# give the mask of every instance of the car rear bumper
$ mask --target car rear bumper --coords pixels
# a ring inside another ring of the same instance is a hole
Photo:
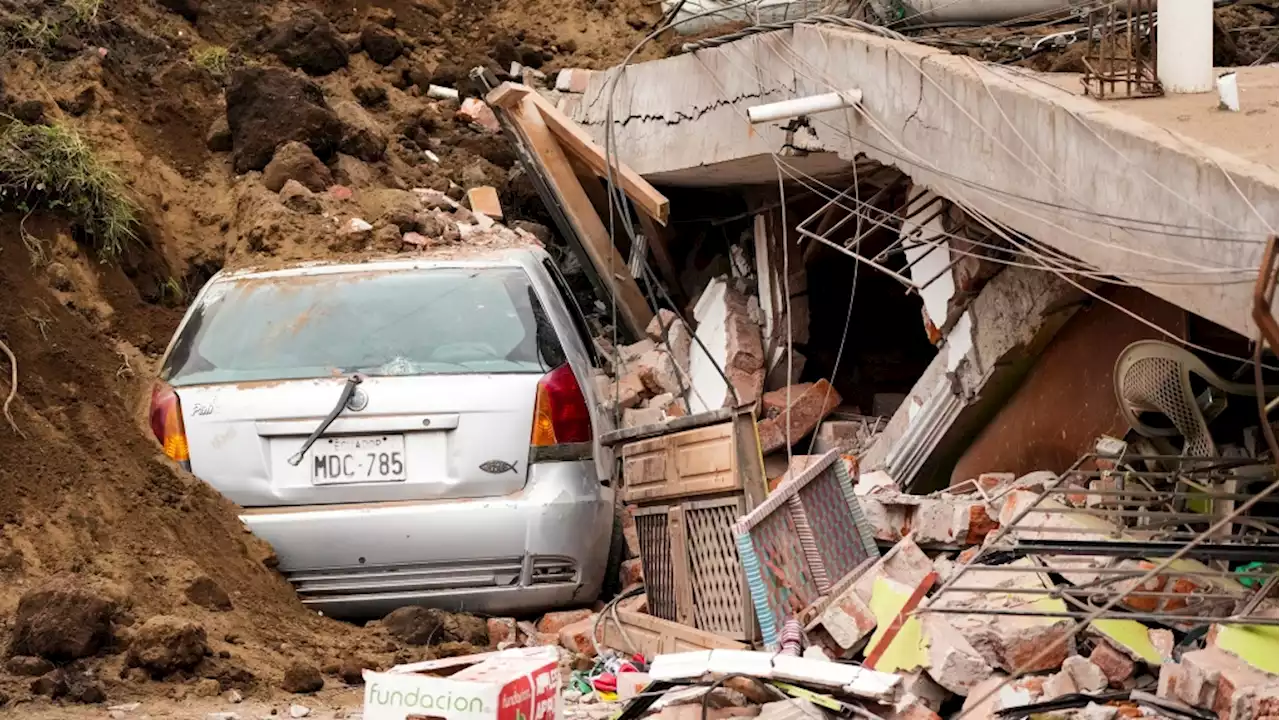
[[[417,604],[488,614],[522,613],[593,601],[600,591],[611,539],[613,491],[597,482],[593,461],[533,464],[525,488],[508,496],[475,499],[249,509],[241,517],[253,532],[273,545],[281,568],[307,606],[335,617],[378,617],[404,605]]]

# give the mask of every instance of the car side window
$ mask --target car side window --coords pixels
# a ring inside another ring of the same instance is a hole
[[[575,328],[581,339],[593,367],[600,367],[600,360],[596,348],[588,328],[585,318],[577,301],[557,267],[549,260],[544,260],[543,264],[564,301]]]

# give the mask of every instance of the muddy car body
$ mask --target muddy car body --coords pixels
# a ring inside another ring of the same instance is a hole
[[[586,326],[557,270],[543,250],[532,246],[437,258],[342,264],[312,264],[258,272],[219,273],[196,298],[166,351],[152,405],[152,426],[169,455],[243,508],[242,520],[276,549],[282,571],[306,604],[333,616],[372,617],[410,603],[489,614],[528,612],[594,600],[600,589],[610,548],[613,494],[607,483],[611,461],[598,443],[608,421],[599,410],[591,380],[595,359]]]

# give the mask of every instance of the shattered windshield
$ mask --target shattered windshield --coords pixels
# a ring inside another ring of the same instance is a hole
[[[162,369],[161,378],[176,385],[325,377],[359,372],[371,376],[479,373],[544,373],[554,366],[561,352],[523,270],[516,268],[439,268],[232,279],[211,286],[189,319]]]

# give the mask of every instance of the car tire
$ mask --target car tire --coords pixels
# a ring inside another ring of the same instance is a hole
[[[601,600],[607,602],[615,597],[622,591],[621,580],[621,569],[625,556],[626,546],[623,530],[621,513],[626,511],[623,506],[616,506],[613,516],[613,522],[608,556],[602,585]]]

